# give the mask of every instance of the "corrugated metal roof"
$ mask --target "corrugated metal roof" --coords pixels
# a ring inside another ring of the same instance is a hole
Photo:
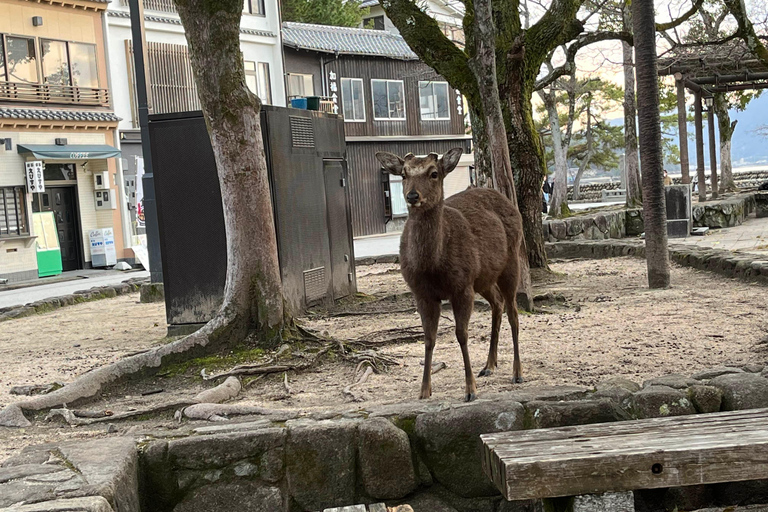
[[[121,120],[112,112],[86,111],[64,110],[40,109],[14,108],[0,107],[0,118],[11,119],[37,120],[60,121],[87,121],[110,122],[116,123]]]
[[[299,23],[293,22],[283,22],[283,41],[285,45],[293,48],[330,53],[386,57],[403,60],[418,60],[417,56],[411,50],[403,38],[399,35],[392,34],[387,31]]]
[[[361,2],[360,7],[362,8],[371,7],[377,5],[379,5],[379,0],[365,0]]]

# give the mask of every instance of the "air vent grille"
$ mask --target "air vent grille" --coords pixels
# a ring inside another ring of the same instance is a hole
[[[325,267],[318,267],[318,268],[307,270],[303,272],[305,292],[305,296],[307,304],[323,299],[326,295],[327,291],[327,286],[325,274]]]
[[[312,119],[303,117],[294,116],[290,116],[290,123],[292,142],[292,147],[309,148],[315,148],[315,142]]]

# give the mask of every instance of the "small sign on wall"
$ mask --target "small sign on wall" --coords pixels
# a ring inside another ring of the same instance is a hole
[[[25,165],[27,185],[27,189],[29,193],[40,193],[45,192],[43,170],[43,161],[27,161]]]

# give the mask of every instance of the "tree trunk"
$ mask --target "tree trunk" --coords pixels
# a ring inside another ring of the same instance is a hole
[[[632,4],[632,9],[637,77],[640,155],[643,171],[643,204],[646,253],[649,288],[667,288],[670,283],[669,257],[667,243],[665,192],[663,181],[663,162],[660,125],[656,46],[655,35],[654,3],[650,0],[635,0]]]
[[[731,150],[731,146],[732,136],[738,121],[731,122],[728,110],[728,104],[724,93],[716,93],[714,99],[714,107],[717,117],[719,132],[720,160],[720,168],[721,172],[720,189],[723,192],[734,192],[738,190],[733,179],[732,171]]]
[[[175,0],[185,30],[192,66],[216,161],[222,197],[227,238],[227,277],[221,314],[232,315],[248,329],[254,329],[271,338],[280,334],[288,313],[285,308],[279,271],[276,237],[259,115],[261,102],[246,86],[239,36],[242,5],[241,0]]]
[[[479,187],[493,188],[493,177],[492,166],[489,152],[488,137],[486,131],[484,117],[479,107],[474,105],[470,102],[469,107],[473,139],[473,150],[475,167],[476,185]]]
[[[547,109],[553,145],[555,164],[554,180],[549,212],[551,216],[562,216],[564,208],[567,210],[567,160],[568,144],[563,140],[555,95],[554,91],[547,92],[539,91],[539,95],[543,101]]]
[[[637,145],[635,95],[635,72],[633,58],[633,48],[627,43],[622,41],[624,84],[624,122],[626,185],[626,203],[628,207],[642,207],[642,190]]]
[[[475,54],[469,61],[469,66],[476,78],[481,98],[485,132],[487,139],[487,152],[491,164],[494,187],[519,207],[510,160],[509,147],[506,142],[507,136],[501,105],[497,80],[493,23],[492,19],[490,0],[476,0],[475,5],[475,15],[473,35],[470,39]],[[520,280],[517,294],[518,306],[527,311],[532,311],[534,307],[528,260],[524,243],[518,255],[521,267]]]

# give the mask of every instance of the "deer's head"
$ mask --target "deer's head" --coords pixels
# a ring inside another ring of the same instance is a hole
[[[453,148],[444,154],[440,159],[436,153],[431,153],[425,157],[416,157],[410,152],[402,158],[390,152],[377,152],[376,157],[390,174],[402,176],[403,180],[403,193],[409,208],[429,209],[439,204],[443,199],[443,182],[448,173],[455,169],[463,152],[463,148]]]

